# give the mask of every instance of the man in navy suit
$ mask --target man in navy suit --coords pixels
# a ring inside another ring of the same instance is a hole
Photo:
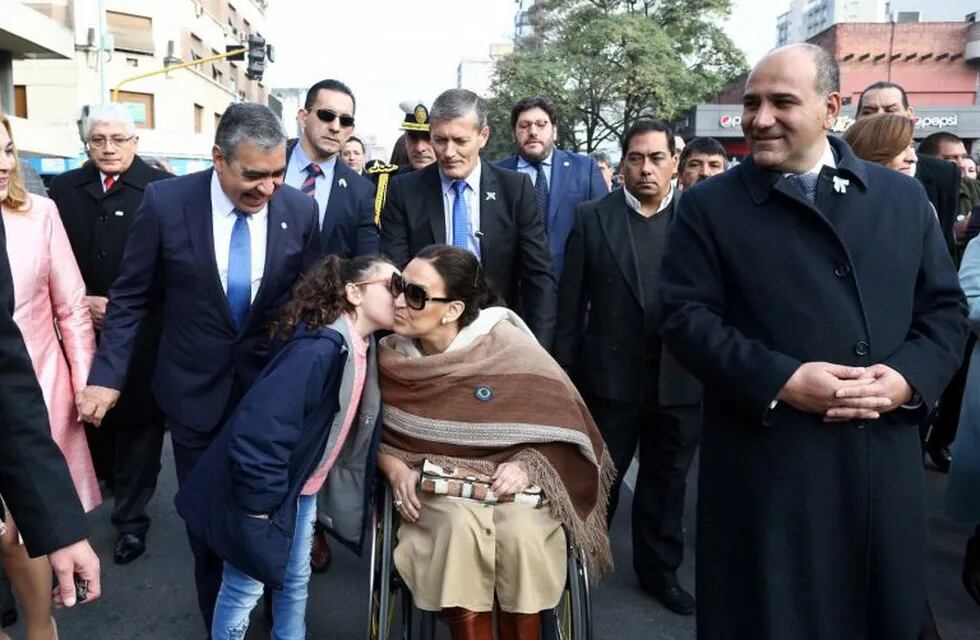
[[[374,205],[375,187],[369,179],[356,173],[340,160],[340,153],[354,131],[355,98],[350,88],[339,80],[327,79],[317,83],[308,90],[303,108],[298,111],[297,120],[300,137],[288,141],[285,183],[300,190],[317,201],[320,233],[321,255],[337,254],[343,257],[379,253],[378,231],[374,223]]]
[[[531,178],[546,232],[556,280],[560,280],[564,262],[564,250],[568,236],[574,224],[576,209],[580,203],[601,198],[609,192],[595,159],[555,148],[558,127],[557,110],[551,101],[541,96],[524,98],[514,106],[511,113],[511,125],[514,138],[519,148],[519,154],[497,161],[500,167],[525,173]]]
[[[182,484],[246,390],[269,359],[268,326],[287,299],[296,280],[319,255],[316,203],[307,196],[282,184],[286,168],[285,133],[277,118],[266,106],[246,103],[229,105],[218,126],[213,151],[214,169],[149,184],[130,231],[119,274],[109,293],[109,305],[88,386],[78,394],[81,418],[98,426],[108,410],[115,405],[126,382],[141,321],[156,296],[163,297],[163,326],[152,383],[154,394],[171,432],[178,482]],[[208,629],[221,580],[222,561],[191,535],[199,604]]]

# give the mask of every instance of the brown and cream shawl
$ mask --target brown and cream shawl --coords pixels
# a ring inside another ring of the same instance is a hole
[[[581,397],[560,366],[540,346],[520,318],[504,308],[484,309],[477,320],[463,330],[444,353],[424,357],[412,340],[394,335],[382,340],[379,356],[384,423],[382,450],[418,467],[427,458],[438,464],[460,465],[491,474],[499,463],[519,460],[528,471],[531,483],[542,487],[553,516],[564,524],[574,546],[585,550],[589,567],[596,577],[613,566],[606,526],[607,497],[615,473],[604,442]]]

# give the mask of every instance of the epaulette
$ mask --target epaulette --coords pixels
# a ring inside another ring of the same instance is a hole
[[[370,176],[377,176],[377,184],[375,202],[375,223],[380,229],[380,217],[386,198],[388,185],[390,177],[394,172],[398,170],[398,165],[379,161],[365,169]]]

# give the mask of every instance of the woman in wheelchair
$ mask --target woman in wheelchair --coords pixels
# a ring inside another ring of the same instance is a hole
[[[251,387],[177,495],[176,504],[190,531],[224,560],[222,581],[215,606],[211,634],[215,640],[241,639],[246,635],[250,612],[263,593],[263,583],[273,587],[273,640],[306,638],[305,619],[314,521],[324,523],[339,540],[356,549],[363,539],[374,469],[380,399],[373,333],[391,327],[393,312],[391,279],[396,270],[386,259],[366,256],[345,260],[332,256],[313,268],[297,285],[275,329],[275,337],[285,342]]]
[[[467,250],[435,244],[421,251],[393,281],[396,334],[383,339],[379,351],[384,424],[379,465],[391,485],[400,520],[394,563],[419,609],[442,612],[456,640],[491,640],[494,604],[499,602],[498,629],[501,640],[539,638],[540,612],[557,606],[566,581],[566,531],[575,547],[583,549],[593,576],[612,566],[605,521],[606,500],[613,470],[605,445],[578,393],[561,368],[536,341],[523,321],[508,309],[494,306],[477,258]]]

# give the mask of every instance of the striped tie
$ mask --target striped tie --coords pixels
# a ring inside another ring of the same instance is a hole
[[[301,191],[310,196],[315,198],[316,177],[323,175],[323,169],[317,164],[311,162],[304,170],[307,175],[301,186]]]

